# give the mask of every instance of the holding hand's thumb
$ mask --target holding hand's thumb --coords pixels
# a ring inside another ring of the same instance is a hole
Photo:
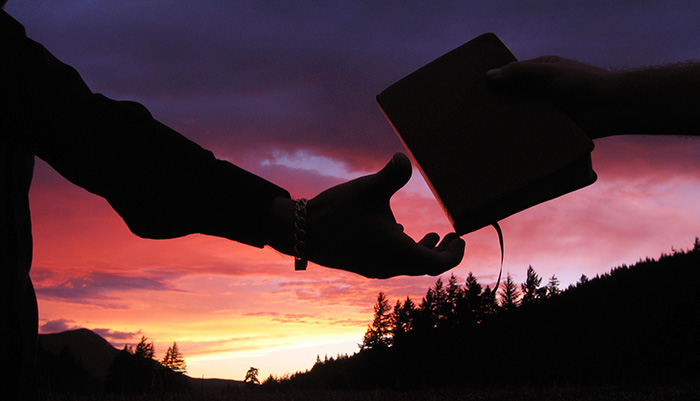
[[[377,190],[385,194],[389,197],[405,185],[409,180],[412,174],[411,162],[405,154],[401,153],[396,153],[387,165],[375,175],[376,180]]]

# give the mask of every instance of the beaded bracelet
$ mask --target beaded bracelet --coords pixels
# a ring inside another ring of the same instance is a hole
[[[296,271],[305,271],[309,260],[305,257],[306,237],[306,216],[308,199],[303,198],[295,200],[294,245],[293,249],[295,261],[294,265]]]

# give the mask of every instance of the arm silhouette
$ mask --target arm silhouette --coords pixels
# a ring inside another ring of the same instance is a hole
[[[511,89],[519,88],[540,93],[550,98],[566,113],[593,139],[615,135],[641,134],[648,135],[700,135],[700,127],[697,123],[697,113],[700,108],[700,63],[683,63],[632,70],[607,70],[558,56],[544,56],[529,60],[511,63],[499,69],[488,71],[487,76],[494,85]]]
[[[136,235],[149,238],[170,238],[195,233],[214,235],[259,247],[269,245],[283,253],[292,254],[294,215],[293,202],[286,190],[230,163],[216,159],[213,154],[153,118],[145,107],[137,103],[112,100],[91,91],[73,68],[59,61],[40,45],[25,36],[24,28],[4,11],[0,11],[0,51],[5,55],[0,67],[0,140],[43,159],[70,181],[106,199]],[[322,265],[347,270],[369,277],[389,277],[399,275],[439,274],[457,265],[463,256],[464,242],[455,235],[447,235],[440,244],[438,234],[430,233],[417,243],[411,239],[396,222],[389,206],[390,197],[406,183],[411,173],[410,163],[405,156],[398,154],[382,171],[327,189],[308,203],[307,254],[310,260]]]

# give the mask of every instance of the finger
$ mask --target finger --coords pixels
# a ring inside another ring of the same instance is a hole
[[[456,240],[461,240],[459,236],[455,233],[450,233],[444,236],[444,237],[438,246],[437,249],[443,251],[447,250],[452,242]],[[462,242],[464,242],[463,239]]]
[[[458,265],[462,261],[464,254],[466,243],[457,234],[447,234],[439,246],[432,250],[433,254],[432,255],[433,259],[429,265],[431,270],[426,273],[433,276],[441,274],[450,269]]]
[[[458,235],[453,233],[446,235],[437,247],[427,247],[422,245],[431,244],[427,241],[436,241],[439,237],[435,233],[430,233],[423,238],[417,245],[413,247],[411,252],[407,252],[404,256],[403,261],[396,266],[397,271],[392,272],[387,276],[402,275],[408,275],[412,276],[425,275],[436,276],[456,266],[462,261],[465,248],[465,242]]]
[[[373,185],[378,193],[381,193],[388,197],[390,197],[408,182],[412,174],[411,164],[407,156],[401,153],[396,153],[388,164],[381,170],[372,177],[373,181]]]
[[[440,239],[439,235],[435,233],[427,233],[418,243],[423,246],[430,249],[434,248],[438,243]]]

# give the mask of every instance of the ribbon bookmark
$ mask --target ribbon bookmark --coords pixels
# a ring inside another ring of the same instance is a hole
[[[504,259],[504,243],[503,234],[498,222],[494,222],[492,225],[498,234],[501,254],[500,268],[498,277],[497,282],[494,288],[493,295],[495,300],[496,295],[499,287],[501,278]]]

